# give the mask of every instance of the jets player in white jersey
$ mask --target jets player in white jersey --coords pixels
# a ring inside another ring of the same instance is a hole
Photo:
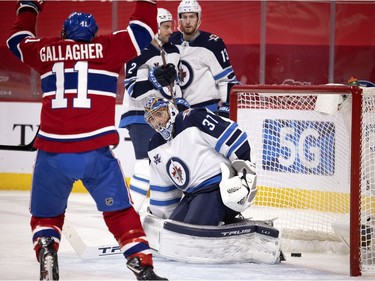
[[[215,34],[199,30],[202,18],[202,10],[197,0],[182,0],[179,5],[177,10],[178,16],[178,25],[179,31],[172,34],[170,41],[179,47],[181,55],[181,61],[179,69],[179,76],[183,97],[193,107],[203,106],[214,112],[218,111],[218,103],[220,106],[220,110],[226,118],[229,114],[229,97],[230,89],[234,84],[238,84],[235,74],[230,62],[227,49],[223,40]]]
[[[218,225],[224,223],[230,223],[236,215],[250,206],[256,194],[256,174],[255,165],[252,161],[250,144],[246,133],[239,128],[238,124],[228,119],[220,117],[208,109],[201,107],[188,109],[179,113],[175,105],[167,99],[150,97],[145,109],[145,119],[158,133],[151,138],[148,154],[150,161],[150,201],[149,210],[156,216],[191,224],[204,225]]]
[[[170,98],[175,97],[181,97],[181,91],[179,86],[173,81],[166,81],[164,87],[152,78],[155,74],[154,70],[163,65],[163,59],[160,54],[163,50],[166,66],[171,75],[169,79],[174,80],[177,75],[177,66],[179,62],[180,56],[178,48],[172,44],[168,42],[173,30],[173,18],[171,13],[167,10],[163,8],[158,8],[157,16],[158,32],[153,39],[149,46],[143,50],[139,56],[127,63],[126,67],[125,92],[123,103],[123,109],[120,123],[120,127],[128,129],[131,140],[134,148],[136,161],[133,175],[130,180],[130,190],[134,207],[137,212],[140,210],[149,188],[149,163],[147,154],[148,144],[151,137],[155,132],[146,122],[144,118],[144,107],[147,102],[147,97],[151,95],[154,96]]]

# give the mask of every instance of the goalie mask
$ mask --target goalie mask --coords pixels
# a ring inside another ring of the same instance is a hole
[[[160,98],[150,97],[145,107],[145,112],[144,116],[147,123],[155,130],[162,135],[165,140],[170,140],[172,136],[173,130],[173,125],[175,121],[178,111],[174,104],[169,101],[170,100]]]
[[[98,30],[98,27],[94,18],[91,14],[83,13],[79,12],[71,13],[64,23],[62,33],[62,38],[67,39],[71,39],[75,41],[91,42],[93,38],[95,38],[96,34]]]

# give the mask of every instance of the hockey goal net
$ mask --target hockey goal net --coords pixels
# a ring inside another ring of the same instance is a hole
[[[274,224],[283,234],[282,248],[300,246],[304,249],[286,249],[290,251],[322,251],[350,253],[350,274],[354,276],[366,273],[375,274],[375,96],[375,88],[348,87],[343,85],[303,86],[238,85],[232,88],[230,118],[236,121],[246,131],[256,157],[258,178],[257,182],[258,192],[254,205],[248,210],[248,214],[256,219],[266,219],[275,218]],[[314,243],[296,243],[296,241],[313,241]],[[317,246],[317,240],[322,246]]]

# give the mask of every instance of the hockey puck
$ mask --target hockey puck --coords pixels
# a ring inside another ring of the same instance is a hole
[[[291,257],[300,257],[303,255],[300,253],[291,253]]]

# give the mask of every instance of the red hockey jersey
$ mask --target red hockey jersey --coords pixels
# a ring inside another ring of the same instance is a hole
[[[34,146],[39,149],[50,152],[81,152],[118,144],[119,139],[115,124],[115,108],[118,76],[124,64],[135,56],[139,55],[141,50],[149,44],[157,30],[156,21],[156,5],[147,2],[139,1],[132,15],[127,29],[94,38],[92,42],[88,43],[58,38],[35,38],[34,34],[36,19],[36,14],[31,11],[26,11],[19,14],[7,43],[12,52],[25,63],[36,70],[41,76],[41,84],[43,93],[40,129]]]

